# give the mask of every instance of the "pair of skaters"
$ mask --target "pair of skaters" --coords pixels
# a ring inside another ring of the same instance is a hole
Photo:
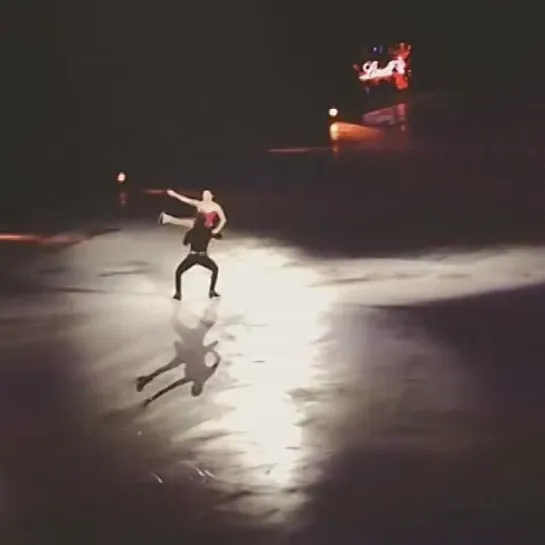
[[[212,238],[222,238],[221,232],[227,221],[222,207],[214,201],[213,195],[208,189],[203,192],[201,200],[192,199],[170,190],[166,194],[174,198],[192,206],[196,209],[195,218],[177,218],[162,212],[157,220],[160,225],[171,224],[188,228],[184,238],[184,245],[189,245],[189,252],[177,267],[175,274],[175,291],[173,299],[180,301],[182,297],[181,276],[197,264],[211,271],[211,277],[208,296],[212,299],[219,297],[216,288],[219,269],[216,263],[208,254],[208,247]],[[155,394],[144,402],[145,407],[155,400],[170,391],[188,382],[192,382],[192,394],[196,396],[201,394],[204,384],[216,371],[220,362],[220,357],[214,349],[218,341],[205,346],[203,340],[206,333],[214,324],[215,320],[211,322],[202,322],[198,330],[192,331],[178,323],[175,327],[181,338],[193,337],[193,341],[199,344],[197,351],[198,357],[185,362],[186,367],[185,376]],[[169,363],[150,374],[137,377],[136,382],[136,388],[138,392],[142,392],[146,385],[163,373],[177,367],[184,361],[183,350],[183,343],[177,342],[176,346],[177,356]],[[215,362],[210,368],[205,361],[205,357],[209,352],[215,356]]]
[[[215,201],[212,192],[208,190],[203,191],[201,200],[189,198],[170,189],[166,193],[171,197],[196,208],[196,218],[177,218],[161,211],[158,221],[160,225],[171,224],[189,228],[183,239],[183,244],[189,247],[189,252],[178,266],[175,272],[175,292],[172,299],[180,301],[182,297],[182,275],[194,266],[199,265],[209,270],[211,274],[209,289],[209,295],[210,299],[219,297],[216,287],[219,271],[217,264],[208,254],[208,248],[212,238],[222,238],[221,232],[227,221],[223,208]]]

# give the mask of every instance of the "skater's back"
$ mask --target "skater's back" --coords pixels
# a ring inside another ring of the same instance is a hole
[[[209,244],[212,237],[210,230],[204,227],[201,227],[195,224],[191,229],[187,231],[184,237],[184,245],[189,245],[190,249],[190,252],[201,253],[207,253]]]

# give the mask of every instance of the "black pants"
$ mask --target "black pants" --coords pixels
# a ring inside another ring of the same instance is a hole
[[[211,271],[212,272],[209,291],[214,291],[216,286],[219,270],[217,264],[206,254],[195,254],[189,253],[178,266],[175,273],[175,289],[177,294],[181,294],[181,278],[182,274],[190,269],[195,265],[199,265]]]

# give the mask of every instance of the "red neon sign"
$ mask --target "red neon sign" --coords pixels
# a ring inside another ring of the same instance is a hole
[[[358,73],[358,79],[366,85],[375,84],[386,81],[391,81],[399,91],[409,87],[409,79],[410,75],[409,62],[409,58],[411,51],[411,46],[404,43],[402,43],[397,46],[390,49],[389,53],[390,59],[385,66],[379,68],[379,61],[375,60],[371,61],[366,61],[362,66],[354,65],[354,67]]]

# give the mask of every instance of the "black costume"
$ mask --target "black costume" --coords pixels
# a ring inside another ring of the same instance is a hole
[[[189,253],[178,266],[175,273],[175,293],[173,298],[177,300],[181,300],[181,278],[182,274],[197,264],[211,271],[211,277],[209,291],[209,298],[219,297],[219,295],[215,290],[219,271],[218,267],[214,260],[209,257],[208,252],[208,248],[210,241],[213,236],[210,229],[196,222],[194,226],[185,233],[183,244],[190,247]]]

